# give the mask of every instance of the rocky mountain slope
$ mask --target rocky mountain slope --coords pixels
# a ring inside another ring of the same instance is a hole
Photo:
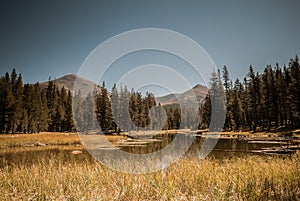
[[[74,74],[70,74],[57,79],[55,79],[55,84],[60,88],[64,87],[65,89],[70,90],[71,90],[72,94],[75,94],[74,87],[75,80],[76,80],[78,88],[80,89],[81,93],[84,97],[90,92],[92,93],[95,88],[97,92],[101,91],[100,86],[99,86],[95,83],[86,79],[79,77],[78,76]],[[165,96],[160,97],[156,97],[156,102],[161,104],[162,105],[175,104],[179,102],[185,102],[193,100],[196,97],[197,100],[200,101],[204,98],[208,92],[208,88],[199,84],[198,84],[191,89],[180,94],[169,94]],[[47,82],[40,83],[43,87],[47,87],[48,83],[48,80]],[[75,92],[78,93],[78,91]]]
[[[200,101],[205,98],[208,92],[208,88],[199,84],[198,84],[191,89],[180,94],[169,94],[165,96],[159,97],[156,98],[156,102],[161,104],[162,105],[177,104],[175,103],[181,102],[194,101],[195,97],[198,101]]]
[[[100,86],[99,86],[95,83],[86,79],[80,77],[74,74],[69,74],[71,75],[66,75],[60,78],[56,79],[55,80],[55,84],[60,88],[64,87],[66,90],[70,90],[74,96],[75,93],[74,88],[75,79],[76,81],[78,90],[76,90],[76,92],[77,94],[79,89],[81,93],[84,98],[89,92],[92,93],[93,93],[94,89],[96,89],[96,91],[101,91]],[[48,83],[48,81],[41,83],[41,86],[46,87],[47,87]]]

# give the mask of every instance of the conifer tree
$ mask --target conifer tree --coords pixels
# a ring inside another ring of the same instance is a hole
[[[12,133],[15,133],[18,129],[18,127],[22,120],[23,106],[23,85],[21,73],[16,79],[16,72],[17,71],[13,70],[11,77],[12,88],[13,94],[14,99],[12,103],[12,110],[13,116],[11,121],[12,125]]]
[[[112,125],[113,125],[112,121],[113,121],[111,108],[111,104],[109,99],[107,90],[105,86],[105,84],[103,81],[100,94],[97,94],[96,99],[96,109],[97,119],[99,123],[100,127],[103,132],[106,132],[112,129]]]
[[[294,59],[291,60],[289,64],[290,74],[290,82],[288,86],[288,98],[289,102],[290,118],[291,126],[294,127],[298,128],[300,125],[300,69],[298,56],[296,55]]]
[[[130,94],[128,91],[127,86],[124,86],[124,89],[121,85],[120,94],[120,124],[119,126],[121,131],[128,131],[131,129],[132,125],[132,123],[129,110]]]
[[[46,91],[47,102],[48,112],[48,125],[49,123],[48,130],[51,132],[55,131],[55,119],[57,110],[58,100],[58,95],[57,88],[55,84],[55,81],[50,79],[49,77],[48,85]]]
[[[65,112],[63,124],[63,131],[67,131],[71,132],[74,131],[74,124],[72,110],[72,95],[70,91],[68,91],[68,93],[65,105]]]
[[[117,127],[120,126],[121,119],[120,118],[120,108],[121,110],[120,103],[120,99],[117,88],[116,84],[115,83],[112,89],[111,96],[111,106],[113,117],[113,128],[115,132],[120,132],[120,128]]]
[[[73,117],[74,119],[74,123],[76,126],[77,131],[80,132],[84,131],[84,125],[83,112],[84,114],[83,107],[83,98],[81,94],[81,92],[79,89],[78,93],[76,93],[74,98],[73,99],[72,109],[74,113]]]
[[[10,78],[8,72],[7,74],[6,72],[5,77],[1,77],[0,82],[0,132],[3,133],[7,133],[10,131],[11,127],[11,122],[13,114],[13,99],[13,94],[10,82]]]

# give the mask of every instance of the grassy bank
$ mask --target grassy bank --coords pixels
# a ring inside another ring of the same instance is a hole
[[[8,134],[0,135],[0,149],[5,149],[19,147],[24,147],[39,146],[43,144],[46,145],[77,145],[81,145],[81,141],[80,138],[77,133],[70,133],[50,132],[42,132],[44,133],[34,134]],[[123,136],[117,136],[113,135],[101,136],[97,135],[97,139],[102,137],[114,143],[123,138],[125,137]]]
[[[38,143],[50,145],[73,145],[80,144],[80,140],[77,134],[75,133],[71,133],[47,132],[42,132],[44,133],[34,134],[10,134],[0,135],[0,148],[5,149],[5,148],[20,147],[29,146]]]
[[[80,145],[81,143],[80,138],[77,133],[70,133],[48,132],[44,132],[37,134],[4,134],[0,135],[0,149],[4,149],[16,147],[28,147],[33,146],[38,144],[55,145]],[[121,135],[101,135],[103,136],[96,135],[81,135],[87,138],[92,138],[92,136],[97,136],[98,139],[102,137],[108,140],[114,144],[118,142],[121,139],[126,139],[127,135],[135,137],[146,135],[153,136],[159,134],[171,134],[186,133],[190,133],[190,130],[181,129],[183,130],[175,130],[153,131],[133,131],[129,132],[121,133]],[[271,136],[277,136],[281,133],[257,133],[253,134],[249,132],[222,132],[218,134],[222,137],[231,136],[238,134],[243,135],[249,137],[263,137],[267,138]],[[203,132],[203,135],[209,134],[211,133]]]
[[[84,149],[77,134],[73,133],[43,133],[39,134],[0,135],[0,200],[300,200],[300,152],[292,156],[280,157],[254,156],[240,157],[229,159],[215,160],[209,157],[201,161],[197,158],[184,157],[163,171],[145,175],[132,175],[114,171],[96,162]],[[125,136],[102,136],[115,143]],[[82,150],[81,154],[76,155],[72,154],[72,150]],[[27,146],[38,142],[48,146]],[[89,136],[91,142],[95,141],[93,134]],[[126,163],[119,166],[126,167]]]
[[[52,155],[39,159],[34,164],[25,164],[21,162],[10,163],[5,159],[1,159],[2,167],[0,170],[0,200],[104,200],[295,200],[300,199],[300,152],[291,157],[283,158],[256,156],[219,161],[208,159],[201,161],[195,158],[184,158],[166,169],[162,178],[162,172],[144,175],[133,175],[116,172],[107,168],[96,162],[86,155],[78,155],[72,157],[81,157],[79,161],[67,157],[61,158],[56,155]]]

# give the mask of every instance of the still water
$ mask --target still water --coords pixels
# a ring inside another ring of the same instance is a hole
[[[140,154],[144,154],[156,152],[166,147],[173,142],[175,138],[180,137],[179,141],[180,141],[184,144],[188,144],[183,141],[192,141],[192,142],[185,154],[185,156],[198,156],[203,150],[201,149],[204,143],[206,144],[208,139],[202,136],[190,136],[186,134],[176,134],[178,135],[170,134],[160,134],[152,137],[158,141],[151,141],[147,143],[148,139],[138,138],[140,139],[128,139],[129,143],[125,143],[124,145],[120,144],[121,150],[132,153]],[[232,138],[221,138],[213,140],[212,151],[208,155],[208,157],[219,159],[258,154],[256,151],[272,147],[279,147],[286,144],[286,141],[273,141],[276,143],[263,143],[260,141],[252,141],[244,139]],[[176,144],[180,147],[180,142]],[[131,145],[130,142],[134,142]],[[137,143],[141,141],[141,144]]]
[[[87,150],[81,146],[56,146],[34,147],[24,147],[10,148],[6,150],[0,150],[0,168],[8,164],[33,164],[38,161],[40,162],[44,160],[51,159],[62,161],[66,163],[74,162],[87,161],[94,162],[93,158]],[[190,144],[187,142],[192,142],[186,151],[184,155],[190,157],[199,156],[200,151],[206,138],[201,136],[191,136],[184,134],[159,134],[148,138],[139,137],[138,139],[134,138],[126,138],[115,144],[116,150],[122,150],[129,153],[140,154],[148,154],[157,152],[167,147],[177,139],[177,145],[176,143],[172,150],[176,152],[179,146]],[[221,138],[217,140],[215,145],[208,155],[209,158],[220,159],[229,159],[235,157],[244,157],[244,156],[260,154],[254,151],[276,146],[280,147],[286,143],[286,141],[279,141],[275,143],[263,143],[260,141],[252,141],[244,139],[232,138],[225,139]],[[102,154],[105,153],[110,154],[114,152],[114,149],[104,149],[100,147],[95,151]],[[76,155],[71,152],[75,150],[80,150],[82,153]]]

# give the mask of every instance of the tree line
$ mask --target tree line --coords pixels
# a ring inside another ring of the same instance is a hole
[[[273,68],[271,65],[267,65],[262,73],[254,72],[253,67],[249,66],[249,71],[246,77],[241,81],[237,78],[234,83],[230,80],[228,70],[226,66],[223,67],[222,72],[218,71],[218,75],[222,74],[222,79],[223,85],[226,95],[226,114],[224,130],[251,130],[251,131],[276,129],[281,127],[290,128],[300,128],[300,69],[298,56],[297,55],[289,62],[288,66],[285,65],[281,68],[277,63]],[[201,107],[200,124],[200,128],[207,128],[210,122],[210,95],[209,93]]]
[[[241,82],[238,78],[232,83],[227,67],[212,73],[209,92],[203,101],[194,106],[195,102],[160,106],[156,101],[154,95],[150,93],[142,94],[133,90],[129,91],[125,85],[118,90],[115,84],[110,93],[104,83],[100,86],[100,91],[95,91],[84,98],[79,90],[73,97],[71,91],[58,87],[54,80],[49,79],[48,86],[42,86],[38,83],[34,84],[23,84],[22,75],[17,75],[15,69],[0,78],[0,133],[33,133],[45,131],[54,132],[71,132],[76,130],[80,132],[87,131],[96,131],[100,129],[104,132],[115,132],[137,130],[181,129],[185,128],[196,129],[205,129],[221,124],[210,116],[215,113],[225,115],[224,130],[230,130],[234,131],[245,130],[255,131],[260,130],[268,130],[281,127],[290,128],[300,128],[300,69],[299,60],[296,55],[288,64],[281,67],[277,64],[273,67],[269,64],[262,73],[254,72],[252,65],[247,75]],[[221,99],[220,91],[225,93],[225,100]],[[225,103],[223,108],[222,104],[215,104],[216,102]]]
[[[44,131],[57,132],[74,131],[74,125],[72,111],[72,94],[64,88],[59,89],[55,84],[55,81],[50,79],[47,87],[42,87],[39,83],[33,84],[23,84],[22,78],[21,74],[17,74],[14,68],[9,76],[9,72],[0,78],[0,133],[36,133]]]
[[[118,90],[116,85],[113,86],[110,95],[105,85],[104,81],[98,92],[89,93],[86,98],[82,98],[80,90],[74,97],[74,114],[77,130],[81,132],[92,132],[101,130],[102,132],[107,133],[111,132],[118,133],[122,131],[140,131],[155,130],[178,129],[190,128],[191,129],[197,129],[199,125],[198,118],[200,112],[194,108],[199,108],[199,103],[191,102],[192,103],[186,102],[182,104],[166,105],[163,106],[159,103],[157,103],[153,94],[148,92],[144,96],[139,92],[135,92],[134,89],[128,90],[126,86],[122,87]]]
[[[154,121],[150,122],[150,118],[149,114],[151,115],[150,109],[155,107],[160,108],[160,106],[156,106],[156,102],[153,94],[147,92],[144,97],[140,92],[136,92],[132,89],[130,92],[125,85],[125,87],[121,87],[119,92],[115,84],[113,87],[110,94],[105,86],[104,81],[99,92],[94,91],[93,93],[89,93],[85,98],[81,96],[80,90],[74,97],[74,114],[77,130],[90,132],[91,131],[100,130],[105,133],[110,132],[116,132],[125,131],[157,128],[159,122]]]

